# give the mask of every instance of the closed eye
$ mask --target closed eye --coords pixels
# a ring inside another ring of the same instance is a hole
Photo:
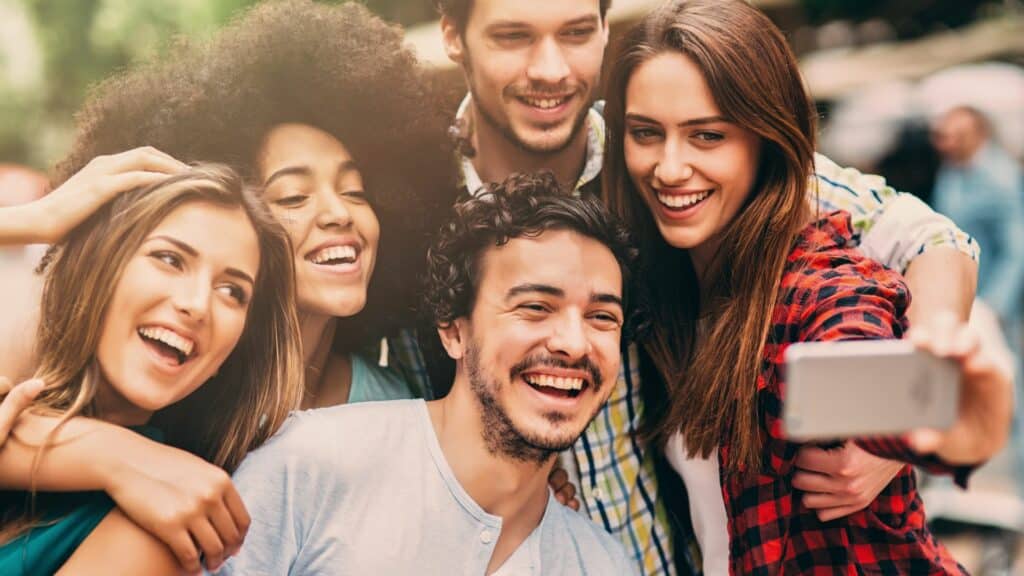
[[[363,203],[369,202],[369,198],[367,194],[364,190],[358,189],[354,189],[352,190],[347,190],[340,193],[341,196],[352,201]]]
[[[293,207],[302,204],[309,196],[301,194],[297,194],[279,198],[273,201],[273,204],[284,207]]]

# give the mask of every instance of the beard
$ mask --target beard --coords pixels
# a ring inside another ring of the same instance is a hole
[[[579,430],[554,436],[545,436],[524,431],[516,426],[495,395],[502,385],[492,378],[481,367],[478,354],[479,347],[472,341],[465,354],[467,373],[471,388],[480,406],[485,445],[490,453],[523,462],[542,464],[555,454],[572,447],[583,431]],[[567,363],[552,359],[541,359],[530,357],[516,365],[510,372],[509,384],[513,385],[515,377],[529,368],[541,365],[548,365],[568,368]],[[590,372],[595,394],[600,390],[602,383],[600,372],[585,358],[581,367]],[[563,413],[551,412],[543,415],[545,419],[556,425],[569,420]],[[599,404],[587,420],[588,424],[600,409]]]
[[[498,133],[507,141],[526,153],[537,155],[555,154],[564,150],[570,146],[584,127],[590,108],[591,90],[586,85],[581,85],[582,91],[587,94],[586,103],[572,120],[572,128],[567,138],[560,142],[552,142],[545,145],[536,145],[523,140],[515,131],[507,117],[503,119],[480,98],[474,78],[470,55],[467,51],[464,61],[464,68],[470,93],[479,120],[485,123]],[[502,99],[506,96],[503,90]]]

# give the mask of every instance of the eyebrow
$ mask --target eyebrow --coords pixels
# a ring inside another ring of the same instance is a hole
[[[559,288],[553,286],[542,284],[520,284],[509,289],[506,295],[506,300],[528,293],[539,293],[561,298],[565,296],[565,291]],[[608,293],[596,293],[591,295],[590,301],[593,302],[616,305],[623,309],[622,299],[618,296]]]
[[[493,22],[485,28],[485,32],[494,32],[492,31],[508,28],[531,28],[530,24],[526,21],[510,20],[501,20]],[[562,28],[585,24],[594,24],[596,25],[600,23],[600,17],[593,14],[589,14],[575,18],[564,23],[559,27]]]
[[[283,167],[271,174],[264,183],[264,188],[268,187],[272,182],[279,178],[290,175],[311,176],[313,172],[309,166],[305,165]],[[344,161],[339,164],[336,172],[335,180],[339,178],[348,172],[357,170],[357,165],[353,160],[349,159]]]
[[[190,256],[195,257],[199,255],[198,251],[190,245],[178,239],[165,235],[155,235],[147,239],[146,242],[157,240],[162,240],[172,244]],[[254,286],[255,282],[251,276],[242,270],[232,267],[226,267],[225,274],[232,276],[245,281]]]
[[[691,119],[677,124],[681,127],[706,124],[723,122],[724,123],[732,123],[731,119],[721,115],[711,116]],[[626,120],[655,124],[661,124],[660,122],[642,115],[634,113],[627,113],[625,116]]]

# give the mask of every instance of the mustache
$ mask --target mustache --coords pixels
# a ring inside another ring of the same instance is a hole
[[[543,354],[534,354],[514,365],[510,371],[510,377],[513,379],[532,369],[546,367],[587,371],[595,390],[599,390],[603,384],[603,379],[600,371],[587,355],[572,363],[560,358]]]
[[[541,84],[530,84],[526,86],[511,86],[506,89],[506,95],[514,96],[518,97],[523,96],[562,96],[568,94],[575,94],[581,92],[585,92],[587,88],[586,84],[576,83],[572,84],[545,85]]]

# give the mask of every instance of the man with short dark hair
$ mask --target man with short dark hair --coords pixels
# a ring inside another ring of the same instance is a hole
[[[555,501],[546,484],[558,452],[569,448],[606,401],[618,371],[620,340],[629,310],[627,287],[636,253],[624,228],[596,201],[565,197],[552,176],[519,176],[456,206],[455,215],[431,248],[426,299],[447,352],[456,362],[456,378],[447,397],[429,402],[418,400],[354,404],[293,414],[280,432],[245,460],[233,478],[253,520],[241,553],[226,564],[228,574],[383,574],[626,575],[636,568],[613,536]]]
[[[605,137],[600,103],[592,108],[608,35],[608,0],[435,0],[441,14],[442,37],[449,57],[462,68],[469,92],[457,111],[454,129],[459,138],[464,187],[471,194],[512,173],[545,169],[553,172],[564,187],[583,195],[599,194]],[[585,513],[622,541],[646,574],[675,574],[677,560],[682,571],[700,573],[700,553],[688,522],[685,493],[679,485],[670,493],[681,496],[671,515],[682,520],[670,539],[667,513],[655,473],[655,456],[636,436],[643,410],[640,380],[643,354],[632,345],[622,357],[622,369],[606,406],[562,462],[577,486]],[[946,310],[965,320],[973,300],[977,273],[978,246],[948,219],[936,213],[914,197],[887,186],[883,178],[840,167],[819,154],[809,188],[823,212],[842,209],[851,213],[855,234],[864,253],[905,274],[915,298],[909,313],[914,324],[925,325]],[[827,451],[812,445],[800,450],[793,485],[804,493],[802,504],[814,509],[824,521],[854,513],[868,506],[901,468],[902,464],[877,458],[848,443],[840,449]],[[410,378],[428,374],[410,335],[390,340],[393,363]],[[446,379],[432,382],[436,392],[443,395]]]

